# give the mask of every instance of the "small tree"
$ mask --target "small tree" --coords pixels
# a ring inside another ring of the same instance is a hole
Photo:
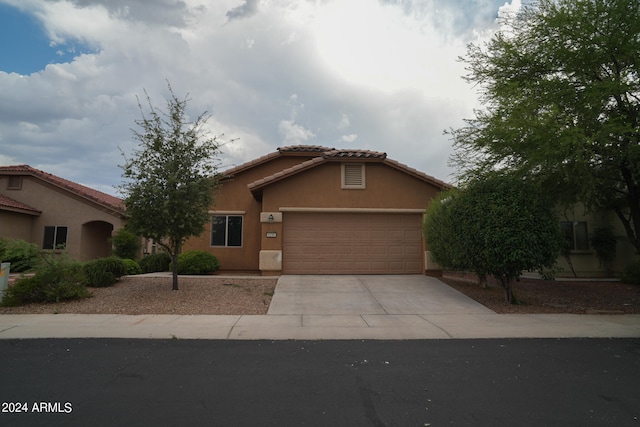
[[[491,175],[482,179],[470,182],[453,197],[447,199],[441,222],[447,224],[445,233],[431,233],[429,225],[425,225],[426,238],[431,250],[444,251],[444,257],[440,252],[433,255],[439,262],[444,261],[447,268],[474,270],[481,277],[486,274],[494,276],[505,291],[505,298],[508,303],[517,302],[512,290],[511,283],[520,276],[523,270],[535,270],[552,266],[560,252],[562,238],[557,221],[548,203],[536,193],[535,187],[522,180],[506,175]],[[426,224],[430,222],[428,210]]]
[[[193,122],[188,121],[186,109],[189,98],[178,99],[168,84],[170,97],[167,101],[167,112],[155,109],[145,91],[149,111],[146,115],[139,101],[142,118],[134,122],[142,129],[133,131],[134,137],[139,143],[139,148],[134,150],[132,158],[128,159],[124,154],[123,176],[126,180],[120,187],[125,195],[129,227],[132,232],[153,240],[168,251],[173,261],[173,290],[178,290],[177,259],[187,238],[201,234],[208,219],[208,210],[214,200],[214,192],[218,184],[216,157],[219,153],[220,143],[216,137],[210,137],[204,126],[209,116],[203,113]]]

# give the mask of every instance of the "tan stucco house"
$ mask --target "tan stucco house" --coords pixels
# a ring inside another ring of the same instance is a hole
[[[446,183],[388,158],[385,153],[365,150],[341,150],[327,147],[302,145],[277,148],[275,152],[225,171],[214,207],[210,211],[211,219],[202,235],[187,242],[184,249],[209,251],[218,257],[223,271],[260,272],[265,275],[276,274],[421,274],[438,268],[429,261],[422,233],[423,214],[431,199],[440,191],[450,187]]]
[[[111,255],[110,239],[113,231],[123,226],[125,222],[124,213],[124,200],[25,165],[17,166],[0,166],[0,237],[23,240],[37,244],[44,250],[55,250],[61,247],[65,248],[70,257],[82,261]]]
[[[570,208],[557,209],[561,230],[569,243],[569,252],[568,257],[560,256],[557,261],[558,271],[555,272],[556,277],[574,277],[574,272],[576,277],[596,277],[619,276],[626,266],[638,256],[635,249],[629,240],[623,225],[611,210],[587,210],[584,205],[578,203]],[[604,265],[597,256],[592,240],[594,232],[601,227],[610,228],[617,240],[615,258],[610,265]]]

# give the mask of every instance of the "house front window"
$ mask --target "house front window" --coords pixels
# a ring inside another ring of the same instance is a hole
[[[48,250],[59,249],[63,249],[66,247],[67,241],[68,228],[65,226],[45,226],[44,228],[43,249]]]
[[[212,215],[211,232],[211,246],[226,247],[242,247],[243,223],[243,216],[239,215]]]
[[[566,240],[569,249],[578,251],[589,250],[589,241],[587,229],[587,223],[584,221],[562,221],[560,224],[561,230]]]

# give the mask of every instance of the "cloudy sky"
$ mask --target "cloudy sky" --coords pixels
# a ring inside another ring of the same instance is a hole
[[[207,110],[211,115],[208,124],[212,134],[235,140],[224,147],[221,163],[225,169],[295,143],[385,151],[389,157],[448,182],[452,180],[448,159],[452,151],[451,142],[442,130],[459,127],[478,105],[476,90],[462,80],[465,66],[456,59],[465,53],[468,42],[480,43],[496,31],[498,15],[518,10],[521,1],[479,0],[0,0],[0,165],[26,164],[114,195],[121,180],[122,151],[129,154],[136,144],[131,131],[140,115],[136,97],[147,91],[154,106],[165,107],[168,80],[179,98],[190,95],[189,114],[194,117]]]

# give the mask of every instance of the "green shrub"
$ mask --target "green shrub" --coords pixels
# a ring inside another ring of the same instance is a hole
[[[18,239],[0,239],[0,260],[3,262],[7,262],[11,263],[11,272],[23,272],[31,270],[34,268],[38,261],[40,253],[39,247],[35,244]]]
[[[121,258],[115,257],[108,257],[104,258],[99,258],[88,262],[84,264],[83,269],[86,276],[87,285],[91,287],[106,287],[111,286],[116,283],[117,279],[126,274],[126,264]]]
[[[171,257],[168,253],[164,252],[159,252],[154,254],[148,255],[142,258],[139,263],[143,273],[162,272],[169,271],[169,267],[171,262]]]
[[[140,266],[135,260],[131,259],[123,259],[122,261],[124,262],[126,270],[125,271],[125,275],[137,275],[142,273],[142,270]]]
[[[178,255],[178,274],[190,275],[209,274],[218,270],[220,266],[218,259],[210,253],[203,251],[187,251]]]
[[[125,228],[120,228],[113,236],[111,240],[114,247],[114,255],[115,255],[123,259],[135,259],[139,258],[141,245],[140,238]]]
[[[640,258],[633,261],[627,265],[623,271],[621,278],[623,282],[632,284],[636,285],[640,285]]]
[[[48,254],[39,258],[34,276],[20,278],[5,291],[5,295],[1,305],[12,306],[41,302],[58,302],[66,300],[85,298],[90,296],[85,284],[85,277],[82,266],[79,262],[72,260],[65,255]]]

